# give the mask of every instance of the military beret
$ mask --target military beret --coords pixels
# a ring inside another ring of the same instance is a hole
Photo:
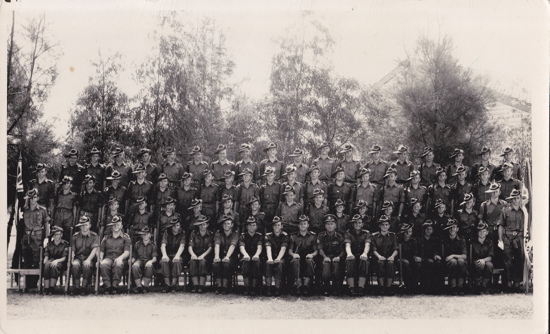
[[[96,154],[100,155],[101,153],[102,152],[98,150],[97,147],[94,146],[90,152],[88,153],[87,154],[88,157],[92,155]]]
[[[392,153],[397,154],[401,154],[407,152],[408,152],[408,147],[404,145],[399,145],[398,149]]]
[[[65,158],[69,158],[73,156],[74,156],[78,157],[79,153],[79,151],[73,148],[69,152],[64,155]]]
[[[111,176],[106,177],[106,180],[116,180],[121,179],[122,176],[120,172],[116,170],[113,170],[112,174],[111,172]]]

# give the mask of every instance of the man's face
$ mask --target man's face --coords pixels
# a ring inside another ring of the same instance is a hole
[[[398,155],[398,159],[403,162],[404,160],[405,162],[408,158],[408,152],[402,152],[404,153],[399,153]]]
[[[53,239],[55,243],[59,243],[60,242],[62,237],[62,233],[60,232],[58,232],[53,235]]]
[[[241,153],[241,157],[244,159],[248,160],[249,159],[251,155],[251,151],[248,149],[244,149]]]
[[[271,148],[267,150],[267,155],[271,158],[275,158],[275,157],[277,153],[277,149],[275,148]]]
[[[389,230],[390,224],[387,222],[386,222],[379,224],[379,225],[381,232],[387,232]]]
[[[260,206],[260,204],[257,200],[255,203],[254,201],[251,205],[251,209],[254,211],[255,211],[259,210]]]
[[[183,185],[186,186],[190,186],[190,185],[192,181],[192,180],[190,177],[183,180]]]
[[[233,205],[232,200],[226,200],[223,205],[224,208],[227,209],[231,209],[232,205]]]
[[[115,179],[111,181],[112,186],[116,188],[116,186],[117,188],[120,182],[120,179]]]
[[[90,222],[86,222],[88,223],[85,223],[81,226],[80,227],[81,232],[84,232],[82,233],[87,234],[90,229],[91,225]]]
[[[342,171],[337,173],[335,178],[337,179],[335,180],[342,181],[345,179],[345,173]]]
[[[175,208],[175,203],[168,203],[166,206],[166,211],[171,212],[173,212]]]
[[[290,181],[294,181],[296,177],[296,172],[294,171],[292,172],[287,175],[287,179]]]
[[[314,169],[316,170],[314,170],[310,173],[311,179],[316,180],[319,178],[320,172],[321,171]]]
[[[506,161],[510,161],[512,157],[512,153],[510,152],[508,153],[507,153],[503,156]]]
[[[223,230],[226,232],[228,232],[232,230],[233,226],[233,221],[231,220],[226,220],[225,222],[224,220],[223,226]]]
[[[173,153],[168,153],[166,157],[167,162],[169,163],[173,163],[175,160],[176,155],[174,151]]]
[[[328,155],[329,151],[330,151],[330,147],[326,146],[320,149],[322,150],[320,151],[322,155]]]
[[[295,194],[292,192],[285,194],[285,197],[288,203],[292,203],[293,202],[295,198]]]
[[[363,227],[364,224],[362,220],[356,220],[353,225],[355,230],[358,231],[360,231]]]
[[[314,197],[314,202],[316,206],[320,206],[323,203],[324,199],[323,195],[318,195]]]
[[[257,224],[255,223],[250,223],[248,224],[247,225],[247,230],[249,234],[252,234],[256,232],[257,228]]]
[[[512,202],[514,206],[519,206],[521,202],[521,197],[516,197],[512,199]]]
[[[388,180],[392,182],[396,180],[397,177],[395,173],[390,173],[388,176]]]
[[[136,177],[138,181],[139,180],[141,181],[145,179],[146,173],[145,171],[141,171],[141,172],[136,173]]]
[[[353,157],[353,150],[349,151],[344,153],[345,157],[347,160],[351,160]]]
[[[234,177],[232,176],[227,176],[226,178],[225,176],[225,181],[226,185],[232,185],[233,183]]]
[[[305,232],[307,231],[309,226],[309,222],[306,220],[302,220],[301,222],[300,220],[298,227],[301,232]]]
[[[77,157],[75,156],[70,156],[68,159],[69,163],[71,166],[75,164],[77,160]]]
[[[439,173],[438,179],[440,182],[444,182],[446,179],[446,173],[444,172],[440,172],[442,173]]]
[[[37,196],[34,196],[29,199],[31,204],[32,206],[33,204],[33,206],[37,204],[38,198]]]
[[[413,206],[412,208],[414,213],[419,213],[421,209],[421,204],[418,202],[416,202]]]
[[[114,232],[118,232],[121,231],[122,227],[122,223],[120,222],[118,222],[113,225],[112,224],[112,229]]]
[[[427,226],[429,227],[425,227],[424,230],[424,235],[426,236],[430,236],[433,232],[433,227],[431,226]]]
[[[139,204],[139,209],[141,210],[145,210],[146,206],[147,206],[147,202],[145,201],[141,202]]]
[[[468,200],[465,205],[465,206],[467,209],[471,209],[473,207],[474,203],[474,199],[473,198],[469,200]]]
[[[109,208],[113,211],[117,211],[119,207],[119,205],[118,201],[115,201],[109,204]]]
[[[91,180],[89,181],[87,181],[86,184],[86,189],[88,190],[92,190],[95,184],[95,181]]]
[[[373,160],[378,160],[380,156],[380,152],[374,152],[370,154]]]
[[[271,174],[267,174],[266,178],[269,183],[270,183],[274,182],[275,176],[275,174],[273,173],[269,173]]]
[[[482,230],[478,230],[478,237],[483,239],[484,237],[485,239],[488,234],[488,230],[486,229],[480,229]]]
[[[413,185],[418,185],[420,182],[421,178],[419,174],[417,174],[413,176],[412,180],[411,180]]]
[[[361,182],[368,182],[370,178],[370,173],[367,173],[361,176]]]
[[[300,154],[294,157],[293,158],[294,164],[296,165],[300,165],[303,161],[303,156],[304,155]]]
[[[485,172],[482,172],[480,176],[482,181],[485,183],[488,181],[489,177],[489,172],[487,171],[483,171]]]
[[[72,186],[72,183],[70,182],[65,182],[67,183],[63,183],[62,189],[65,190],[70,190]]]
[[[149,153],[144,153],[143,155],[142,153],[141,160],[144,164],[145,163],[149,162],[151,157]]]
[[[198,152],[193,154],[193,160],[197,163],[202,161],[202,152]]]
[[[252,177],[252,175],[248,173],[247,173],[243,175],[243,181],[247,183],[251,181]]]
[[[99,161],[99,154],[92,154],[90,158],[92,163],[95,164]]]
[[[426,162],[433,162],[434,157],[434,153],[432,152],[427,153],[424,157],[425,161]]]
[[[47,173],[46,169],[43,169],[37,172],[37,176],[40,180],[41,179],[45,178]]]
[[[117,164],[121,164],[123,161],[123,155],[122,153],[117,155],[114,158],[114,159]]]
[[[459,229],[457,225],[453,225],[449,230],[449,234],[452,238],[456,237],[457,233]]]
[[[168,186],[168,180],[166,179],[162,179],[159,183],[160,187],[163,188],[164,188]]]
[[[332,232],[335,231],[336,227],[336,223],[333,221],[329,221],[325,223],[325,227],[328,232]]]
[[[176,234],[180,231],[181,227],[181,224],[179,223],[172,225],[172,231],[175,235]],[[199,225],[199,230],[201,226],[202,225],[206,225],[206,223],[202,223],[204,224]]]
[[[197,215],[201,212],[202,208],[202,205],[198,205],[194,207],[193,208],[194,214]]]
[[[361,215],[365,215],[367,210],[367,207],[366,206],[362,206],[364,207],[360,207],[358,210],[358,213]]]
[[[412,228],[408,229],[404,234],[405,240],[409,240],[412,236],[413,232]]]
[[[488,161],[490,158],[490,152],[486,152],[482,154],[481,157],[483,161]]]
[[[385,209],[384,210],[386,216],[390,217],[393,212],[393,208],[394,207],[390,206]]]
[[[227,159],[227,150],[222,150],[218,152],[218,156],[219,160],[223,162],[224,161]]]
[[[466,178],[466,172],[460,172],[457,176],[459,181],[464,181]]]
[[[437,210],[439,214],[443,214],[444,213],[446,209],[446,205],[440,205],[437,209]]]
[[[509,179],[512,175],[513,172],[511,168],[506,168],[505,170],[504,168],[503,175],[505,179]]]
[[[151,237],[151,233],[149,232],[146,233],[142,235],[142,239],[143,243],[148,243]]]
[[[282,222],[278,222],[272,225],[272,227],[274,232],[278,234],[279,233],[282,231]]]
[[[336,212],[338,213],[342,213],[344,211],[344,207],[343,205],[340,205],[336,206]]]
[[[464,155],[461,153],[460,153],[456,155],[455,158],[455,162],[462,162],[463,158],[464,160]]]
[[[208,225],[207,223],[200,223],[202,224],[198,225],[199,229],[199,231],[204,233],[207,229]]]
[[[207,183],[208,183],[212,182],[213,178],[213,175],[210,173],[206,175],[205,178],[204,178]]]
[[[500,189],[497,189],[497,190],[491,193],[491,199],[493,199],[494,200],[499,198],[501,191],[500,193]]]

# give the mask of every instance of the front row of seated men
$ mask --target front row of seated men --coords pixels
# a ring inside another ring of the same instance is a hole
[[[88,294],[97,257],[104,291],[115,294],[130,261],[130,273],[135,293],[147,292],[155,273],[155,265],[160,253],[160,267],[164,283],[163,292],[176,291],[183,265],[188,263],[193,292],[204,293],[207,276],[213,273],[217,288],[215,294],[225,294],[229,292],[235,271],[240,263],[246,295],[254,295],[260,292],[263,276],[267,285],[266,294],[278,296],[285,281],[297,294],[310,295],[314,286],[325,295],[345,293],[363,296],[371,267],[376,273],[379,294],[393,295],[393,281],[398,268],[403,290],[412,293],[440,294],[444,286],[444,276],[448,276],[448,290],[454,295],[463,295],[469,270],[475,293],[486,293],[492,275],[494,251],[493,242],[488,236],[488,225],[482,221],[477,224],[477,236],[470,241],[470,259],[466,239],[460,236],[457,219],[449,218],[443,226],[436,226],[432,219],[422,223],[422,236],[413,239],[413,225],[405,222],[399,226],[400,236],[390,231],[390,218],[384,215],[378,221],[380,231],[373,234],[363,228],[363,219],[357,214],[349,223],[350,228],[343,235],[336,231],[337,217],[328,213],[324,218],[325,230],[317,235],[309,230],[309,218],[302,214],[297,224],[284,224],[277,215],[271,222],[272,231],[263,235],[257,231],[257,220],[251,215],[246,222],[245,231],[239,235],[231,215],[223,216],[215,233],[209,229],[209,219],[205,216],[198,217],[188,239],[179,218],[174,216],[164,231],[159,248],[152,240],[152,231],[146,226],[136,232],[142,238],[133,244],[130,236],[122,231],[122,218],[116,215],[109,224],[111,231],[99,242],[97,234],[90,230],[90,219],[86,216],[81,217],[77,226],[81,229],[71,239],[71,246],[74,253],[71,263],[74,293]],[[521,222],[516,219],[519,208],[520,193],[513,192],[509,199],[512,203],[499,220],[499,248],[503,249],[507,284],[517,286],[521,281],[522,250],[521,239]],[[67,264],[69,243],[62,239],[63,229],[55,225],[50,232],[51,239],[45,248],[44,267],[44,285],[46,294],[53,293],[58,278]],[[290,234],[282,230],[287,225],[298,231]],[[441,239],[433,235],[435,228],[442,230]],[[342,288],[345,277],[348,288]]]

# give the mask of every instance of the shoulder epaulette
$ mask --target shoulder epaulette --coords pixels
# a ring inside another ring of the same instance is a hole
[[[96,236],[98,235],[96,232],[90,231],[90,234]]]
[[[375,232],[371,235],[376,236],[380,234],[380,232]]]
[[[315,235],[316,235],[316,233],[312,231],[308,231],[310,234]]]
[[[288,233],[284,231],[282,231],[282,234],[286,236],[288,235]]]

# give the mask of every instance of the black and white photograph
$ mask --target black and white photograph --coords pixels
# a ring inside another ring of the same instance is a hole
[[[3,240],[0,291],[0,333],[128,333],[182,331],[206,333],[371,333],[546,333],[548,329],[548,242],[549,4],[545,1],[261,1],[69,1],[5,0],[0,5],[0,36],[6,47],[0,68],[3,118],[1,191]]]

